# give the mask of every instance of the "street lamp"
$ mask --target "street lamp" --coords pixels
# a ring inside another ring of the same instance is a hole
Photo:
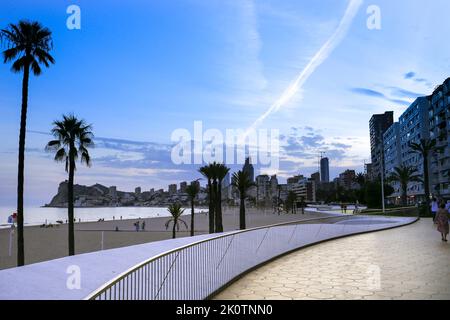
[[[381,139],[381,188],[382,206],[382,211],[384,215],[385,213],[385,204],[384,185],[384,141],[382,133],[381,135],[381,130],[379,130]]]

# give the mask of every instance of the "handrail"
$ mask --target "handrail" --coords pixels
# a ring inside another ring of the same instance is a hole
[[[302,224],[314,221],[319,221],[335,219],[340,219],[345,220],[353,216],[330,216],[328,217],[314,218],[308,219],[298,220],[263,226],[242,230],[233,231],[220,234],[215,237],[204,239],[197,241],[163,252],[148,259],[134,266],[123,272],[100,287],[87,296],[84,300],[94,300],[107,290],[114,286],[117,283],[122,280],[130,274],[140,269],[144,266],[163,257],[176,252],[204,243],[231,236],[250,232],[263,229],[269,229],[275,227],[286,226],[294,224]],[[357,217],[360,218],[361,216]]]

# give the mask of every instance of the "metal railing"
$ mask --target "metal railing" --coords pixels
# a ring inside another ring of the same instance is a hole
[[[221,234],[216,237],[191,243],[153,257],[126,271],[89,295],[86,299],[97,300],[192,300],[205,299],[238,276],[255,267],[274,258],[309,244],[346,235],[387,228],[396,226],[395,221],[380,221],[380,217],[363,218],[369,220],[367,224],[360,224],[346,223],[346,220],[362,219],[362,217],[348,216],[339,216],[304,220],[273,225]],[[369,223],[371,219],[375,223]]]

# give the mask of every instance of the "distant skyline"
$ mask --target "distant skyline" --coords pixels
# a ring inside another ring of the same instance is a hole
[[[207,1],[201,0],[167,1],[59,1],[3,0],[0,5],[0,28],[23,19],[37,20],[53,31],[55,65],[30,80],[25,187],[25,204],[45,204],[56,193],[58,184],[66,178],[63,165],[53,162],[52,156],[44,151],[52,121],[71,111],[93,125],[96,137],[92,168],[79,167],[75,183],[115,185],[122,190],[165,188],[170,184],[200,178],[194,165],[176,166],[170,161],[171,133],[180,127],[192,131],[194,121],[201,120],[206,128],[247,130],[275,104],[274,110],[258,124],[260,128],[279,129],[281,136],[280,170],[276,172],[259,172],[256,166],[255,174],[277,174],[283,182],[288,176],[317,172],[320,152],[324,151],[330,162],[330,180],[346,169],[363,170],[364,161],[370,162],[369,120],[372,114],[393,110],[395,119],[419,96],[428,95],[450,75],[449,42],[443,41],[449,32],[447,17],[450,7],[447,0],[424,1],[420,0],[376,1],[324,0],[320,1],[274,0]],[[0,205],[14,205],[16,200],[18,135],[22,76],[10,72],[10,66],[1,63],[0,71]],[[81,7],[81,30],[67,30],[67,6],[75,4]],[[380,7],[381,30],[367,29],[367,9],[372,3]],[[337,40],[327,47],[352,2],[356,11],[346,20]],[[308,76],[300,78],[301,86],[293,86],[304,70]],[[328,50],[314,61],[315,55],[325,46]],[[279,109],[276,102],[286,102]]]

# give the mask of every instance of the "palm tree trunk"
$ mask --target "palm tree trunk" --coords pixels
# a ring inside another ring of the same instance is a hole
[[[402,205],[405,206],[407,205],[407,183],[406,185],[402,185]]]
[[[194,199],[191,199],[191,225],[190,236],[194,236]]]
[[[176,237],[176,228],[177,222],[178,221],[174,220],[173,225],[172,234],[172,238],[175,239]]]
[[[429,181],[428,162],[428,154],[423,154],[423,163],[424,177],[424,181],[425,187],[424,185],[425,195],[425,200],[428,213],[430,213],[430,194]]]
[[[216,187],[217,192],[216,197],[216,212],[215,223],[216,221],[215,232],[218,233],[223,232],[222,212],[221,202],[222,198],[221,189],[221,181],[218,181],[218,183]]]
[[[71,144],[69,152],[69,170],[68,193],[68,234],[69,254],[70,256],[75,255],[75,247],[74,226],[74,188],[73,190],[74,180],[75,163],[74,154],[74,148]]]
[[[27,111],[28,105],[28,94],[29,72],[29,63],[26,63],[24,67],[24,71],[22,89],[22,98],[21,117],[19,141],[18,170],[17,202],[17,241],[18,245],[17,250],[17,265],[22,267],[25,263],[24,238],[24,173],[25,144],[26,132]]]
[[[208,182],[208,186],[209,206],[209,210],[208,214],[209,218],[209,234],[214,233],[215,219],[214,204],[213,193],[211,181],[209,178]]]
[[[246,229],[245,209],[245,199],[246,198],[242,197],[240,199],[240,229],[242,230]]]

